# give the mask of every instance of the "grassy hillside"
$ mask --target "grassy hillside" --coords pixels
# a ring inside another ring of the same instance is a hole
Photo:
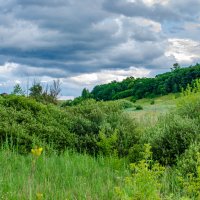
[[[170,94],[158,97],[152,98],[153,99],[146,98],[140,99],[135,102],[133,107],[125,109],[125,110],[129,116],[138,121],[139,125],[147,127],[147,126],[151,125],[155,125],[159,117],[175,109],[178,101],[179,101],[179,98],[180,94],[178,93],[176,94]],[[142,107],[142,109],[140,110],[136,110],[136,106],[138,106],[138,105]],[[130,101],[131,97],[129,97],[125,99]]]

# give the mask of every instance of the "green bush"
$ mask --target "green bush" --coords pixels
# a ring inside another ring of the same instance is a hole
[[[140,105],[136,105],[135,108],[135,110],[143,110],[143,107]]]
[[[126,103],[126,101],[107,102],[97,102],[91,99],[85,101],[76,106],[74,106],[63,108],[50,104],[46,105],[35,101],[35,100],[20,96],[7,96],[0,103],[0,140],[2,144],[6,142],[9,144],[16,147],[21,153],[29,152],[33,145],[38,145],[42,146],[49,145],[56,150],[60,152],[70,148],[82,152],[86,152],[92,154],[98,154],[102,149],[98,144],[101,140],[100,132],[103,130],[106,138],[110,138],[112,134],[116,131],[119,133],[117,140],[113,147],[118,152],[120,156],[126,155],[133,142],[137,142],[137,132],[136,130],[137,126],[129,117],[125,115],[123,110]]]
[[[150,103],[150,105],[154,105],[155,104],[155,100],[151,100]]]
[[[143,157],[139,162],[133,163],[130,164],[131,174],[131,176],[126,177],[124,181],[123,187],[116,187],[115,190],[116,194],[118,195],[119,199],[128,199],[139,200],[137,199],[144,200],[148,199],[151,200],[160,200],[161,186],[161,179],[165,171],[165,168],[163,167],[158,163],[153,163],[152,156],[151,148],[150,145],[146,144],[144,146]]]
[[[171,113],[159,119],[157,125],[152,128],[147,129],[146,133],[143,136],[143,142],[147,142],[151,144],[153,153],[154,153],[154,159],[159,161],[159,162],[163,164],[167,164],[171,165],[176,163],[176,159],[189,147],[191,143],[199,139],[199,127],[195,122],[194,120],[188,118],[184,118],[179,115]]]
[[[142,144],[133,144],[133,146],[129,149],[128,156],[128,160],[132,163],[137,162],[143,159],[144,145]]]
[[[133,95],[130,100],[131,102],[136,103],[137,100]]]
[[[1,143],[4,143],[6,141],[10,144],[17,147],[20,152],[29,152],[33,145],[37,145],[42,143],[43,145],[50,144],[56,149],[60,151],[74,146],[76,141],[76,136],[74,133],[70,133],[68,129],[66,120],[68,116],[67,113],[63,112],[56,107],[51,105],[44,105],[33,100],[25,97],[13,96],[7,96],[4,100],[0,105],[0,119],[1,117],[0,126],[0,131]]]
[[[200,116],[200,98],[199,93],[195,94],[194,94],[190,96],[183,97],[179,100],[178,105],[178,111],[177,109],[178,114],[179,114],[184,117],[188,117],[192,119],[197,119],[199,122]]]
[[[79,140],[76,147],[79,151],[84,150],[91,154],[98,153],[99,150],[101,150],[97,144],[101,139],[101,137],[99,137],[99,133],[103,130],[106,138],[109,138],[116,130],[118,133],[118,138],[114,148],[120,155],[124,155],[128,154],[128,150],[132,145],[132,143],[137,141],[137,132],[136,130],[137,126],[135,122],[123,112],[124,106],[120,103],[123,101],[105,102],[97,102],[91,99],[84,102],[76,106],[70,107],[67,108],[67,113],[69,113],[71,117],[70,118],[69,128],[70,132],[77,133]]]
[[[186,176],[188,174],[194,174],[196,176],[198,172],[198,168],[197,168],[200,163],[197,162],[199,162],[198,157],[199,159],[200,149],[200,143],[198,142],[194,142],[196,143],[191,144],[187,150],[186,150],[184,154],[179,157],[177,164],[178,168],[182,174]]]
[[[116,101],[119,103],[120,108],[125,109],[134,107],[134,104],[131,102],[127,100],[120,100]]]

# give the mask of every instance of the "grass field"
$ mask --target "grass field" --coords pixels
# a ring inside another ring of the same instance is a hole
[[[134,108],[130,108],[126,109],[126,112],[129,114],[139,122],[143,126],[149,126],[154,125],[157,121],[158,117],[168,112],[169,111],[173,110],[176,106],[177,100],[180,99],[176,97],[179,95],[175,94],[171,94],[163,96],[154,98],[155,99],[146,99],[148,98],[138,100],[133,104],[142,106],[143,109],[141,110],[137,110]],[[154,104],[151,104],[152,100],[154,101]]]
[[[99,157],[95,159],[89,156],[66,152],[65,154],[60,156],[54,155],[49,156],[41,155],[34,164],[34,159],[32,155],[27,156],[23,156],[7,150],[0,150],[0,200],[32,200],[39,199],[56,200],[77,199],[81,200],[96,199],[115,199],[114,188],[122,181],[122,177],[127,175],[128,171],[124,160],[120,160],[113,158],[107,158]]]

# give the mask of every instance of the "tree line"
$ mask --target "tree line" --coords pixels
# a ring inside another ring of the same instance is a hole
[[[161,74],[155,76],[155,78],[139,78],[129,77],[120,82],[114,81],[110,83],[95,86],[91,92],[86,95],[98,100],[114,100],[129,97],[131,96],[136,99],[147,98],[152,98],[156,96],[169,94],[170,93],[174,93],[181,92],[181,90],[186,88],[188,84],[191,84],[195,79],[200,78],[200,64],[197,63],[196,65],[185,68],[181,68],[179,64],[175,63],[171,69],[172,71]]]

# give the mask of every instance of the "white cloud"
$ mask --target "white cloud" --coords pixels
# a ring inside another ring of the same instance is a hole
[[[93,73],[83,74],[76,76],[74,76],[68,79],[69,80],[73,82],[82,86],[85,85],[90,86],[94,86],[98,84],[101,84],[110,82],[114,80],[119,81],[121,81],[127,77],[132,76],[137,78],[140,77],[146,77],[151,74],[150,73],[151,71],[147,69],[143,68],[130,67],[129,69],[125,70],[121,69],[115,70],[103,70],[99,72]]]
[[[12,71],[16,70],[19,65],[15,63],[11,63],[7,62],[3,65],[0,65],[0,75],[2,76],[3,75],[7,76],[8,74],[14,72]]]
[[[191,64],[196,61],[199,57],[200,53],[200,41],[190,40],[192,39],[186,39],[172,38],[170,39],[169,40],[169,44],[170,44],[168,49],[166,53],[166,55],[173,55],[176,59],[176,60],[182,64]]]
[[[170,0],[143,0],[143,2],[149,6],[152,6],[156,4],[167,5],[168,4]]]

